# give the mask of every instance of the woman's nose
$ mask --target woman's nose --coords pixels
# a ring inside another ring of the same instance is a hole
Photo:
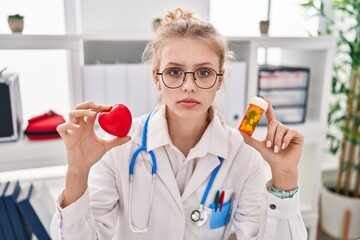
[[[197,86],[196,87],[194,75],[190,73],[191,74],[187,73],[185,76],[184,81],[184,85],[183,83],[182,90],[185,91],[195,91]]]

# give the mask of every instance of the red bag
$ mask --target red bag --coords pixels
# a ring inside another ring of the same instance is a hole
[[[60,138],[60,136],[56,130],[56,127],[60,124],[64,123],[65,119],[60,115],[52,111],[47,112],[47,113],[33,117],[32,118],[28,120],[28,124],[26,128],[25,133],[27,136],[29,140],[42,140]]]

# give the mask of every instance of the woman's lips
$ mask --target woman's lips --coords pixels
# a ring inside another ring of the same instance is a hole
[[[183,99],[178,102],[179,103],[183,106],[186,107],[193,107],[199,104],[199,102],[193,99]]]

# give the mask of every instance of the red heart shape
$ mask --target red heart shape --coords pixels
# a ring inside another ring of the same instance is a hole
[[[103,130],[110,134],[115,136],[122,137],[126,136],[130,130],[132,123],[132,116],[130,111],[125,105],[121,104],[115,104],[111,109],[103,111],[99,114],[98,120],[99,124]]]

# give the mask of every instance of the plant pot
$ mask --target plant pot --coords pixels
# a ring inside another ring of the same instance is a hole
[[[356,198],[344,196],[336,193],[328,189],[335,189],[335,181],[329,182],[325,180],[321,190],[321,226],[325,233],[332,237],[341,239],[342,238],[345,213],[349,209],[351,213],[351,216],[348,237],[349,235],[349,239],[360,239],[360,198]]]
[[[13,19],[9,18],[8,21],[9,26],[12,32],[15,33],[22,33],[24,25],[24,23],[23,19]]]
[[[268,33],[270,22],[268,21],[262,21],[259,23],[259,27],[261,35],[268,35]]]

